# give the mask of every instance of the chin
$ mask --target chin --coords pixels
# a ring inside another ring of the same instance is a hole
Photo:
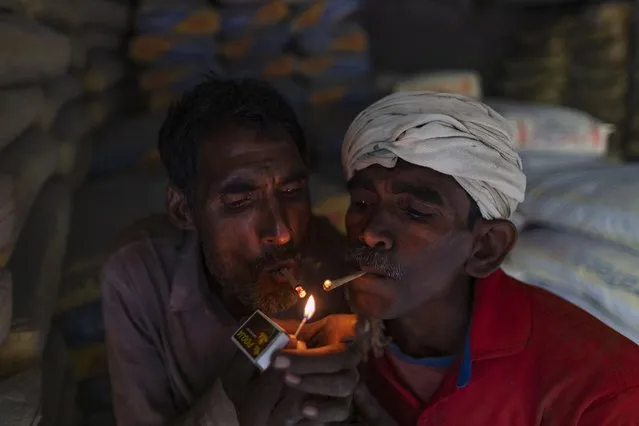
[[[387,319],[389,308],[389,300],[377,294],[369,292],[365,292],[358,290],[349,289],[347,293],[348,302],[351,309],[356,314],[383,319]]]
[[[299,297],[291,289],[279,287],[283,291],[275,291],[264,294],[260,296],[257,302],[257,308],[259,309],[268,315],[277,315],[290,309],[296,305],[299,299]]]

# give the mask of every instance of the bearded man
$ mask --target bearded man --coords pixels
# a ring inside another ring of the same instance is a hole
[[[315,278],[341,273],[321,268],[340,265],[342,240],[328,222],[311,216],[307,178],[305,138],[293,110],[269,85],[255,80],[235,81],[210,78],[187,93],[170,110],[159,134],[159,152],[168,174],[167,215],[135,228],[139,231],[112,254],[103,269],[102,280],[103,307],[115,413],[119,426],[162,425],[276,426],[306,424],[309,416],[319,422],[345,419],[348,414],[350,396],[357,380],[356,355],[346,350],[298,355],[295,351],[278,358],[277,368],[258,375],[248,360],[236,348],[230,339],[242,320],[257,308],[272,316],[301,318],[301,303],[286,275],[306,278],[306,290],[317,298],[318,316],[340,310],[340,296],[326,297]],[[336,371],[330,363],[347,366]],[[305,375],[312,375],[310,383],[304,380]]]

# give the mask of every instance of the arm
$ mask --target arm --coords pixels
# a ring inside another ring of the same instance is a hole
[[[176,426],[227,426],[237,425],[237,417],[233,405],[226,396],[220,381],[216,382],[208,392],[185,414],[181,418],[174,400],[163,361],[153,342],[150,325],[137,295],[127,281],[112,269],[107,267],[103,273],[101,285],[102,289],[103,313],[107,337],[107,347],[113,396],[113,404],[118,426],[156,426],[172,424]]]
[[[630,426],[639,424],[639,387],[627,390],[613,397],[592,405],[583,413],[577,424],[579,426]]]

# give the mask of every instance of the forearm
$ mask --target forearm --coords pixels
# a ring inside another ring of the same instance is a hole
[[[214,384],[196,403],[193,407],[177,421],[170,426],[239,426],[237,415],[235,408],[224,390],[221,380],[217,380]]]

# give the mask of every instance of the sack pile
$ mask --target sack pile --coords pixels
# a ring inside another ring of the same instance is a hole
[[[505,98],[536,103],[555,105],[561,104],[563,100],[567,81],[567,68],[570,61],[569,54],[565,38],[566,28],[566,23],[564,19],[547,18],[539,13],[536,17],[537,23],[531,28],[524,28],[515,36],[504,64],[495,83],[498,94]],[[545,22],[541,26],[538,22]]]
[[[102,266],[113,248],[113,242],[119,233],[135,221],[155,213],[164,212],[166,178],[163,171],[151,166],[135,165],[126,170],[114,168],[128,155],[126,144],[130,139],[111,147],[116,141],[107,139],[108,135],[123,134],[128,122],[123,122],[121,127],[115,126],[110,130],[105,130],[101,143],[96,145],[96,151],[107,156],[106,163],[97,162],[93,164],[94,178],[84,184],[77,190],[72,208],[72,223],[67,244],[67,253],[63,263],[61,285],[55,311],[55,323],[62,333],[69,348],[69,358],[77,384],[79,397],[79,408],[83,412],[86,424],[114,424],[110,396],[104,324],[102,317],[100,290],[100,273]],[[145,138],[156,143],[156,134]],[[127,125],[132,126],[133,118]]]
[[[128,45],[129,57],[142,68],[138,81],[139,87],[148,95],[151,109],[166,109],[171,101],[183,92],[197,84],[205,73],[218,71],[216,55],[218,47],[216,36],[220,29],[220,17],[218,11],[214,9],[204,0],[191,0],[182,2],[168,1],[144,0],[139,3],[135,18],[135,34]]]
[[[639,234],[636,227],[639,222],[639,195],[634,184],[639,175],[639,166],[614,164],[606,161],[577,162],[559,167],[547,167],[529,175],[527,198],[518,211],[527,224],[505,265],[506,271],[530,284],[542,287],[577,305],[628,338],[639,343],[639,273],[636,266],[639,255]]]
[[[214,6],[203,0],[191,0],[179,3],[155,0],[142,0],[136,16],[136,34],[128,48],[131,59],[145,67],[139,79],[140,87],[150,95],[151,110],[163,110],[185,90],[194,86],[208,73],[231,77],[252,77],[267,80],[274,84],[296,108],[327,106],[343,102],[361,101],[368,102],[375,97],[374,83],[368,78],[371,70],[367,34],[356,22],[361,0],[271,0],[258,2],[221,0]]]
[[[622,129],[626,115],[626,101],[628,90],[628,74],[627,69],[629,50],[629,33],[632,4],[624,2],[613,2],[606,4],[587,7],[570,22],[570,29],[567,33],[566,41],[570,52],[571,59],[568,71],[568,82],[564,104],[582,110],[608,123],[615,125],[618,129]],[[616,133],[613,139],[612,150],[616,152],[620,150],[619,141],[622,133]]]
[[[606,2],[601,4],[589,5],[560,17],[548,18],[545,24],[541,13],[531,29],[525,28],[516,36],[501,74],[495,83],[499,95],[509,99],[554,105],[564,105],[583,111],[604,122],[613,125],[615,130],[610,139],[610,151],[614,156],[622,153],[621,141],[622,131],[627,116],[626,107],[629,79],[627,69],[629,54],[629,34],[632,6],[629,2]],[[631,124],[631,140],[639,129],[639,125]]]

